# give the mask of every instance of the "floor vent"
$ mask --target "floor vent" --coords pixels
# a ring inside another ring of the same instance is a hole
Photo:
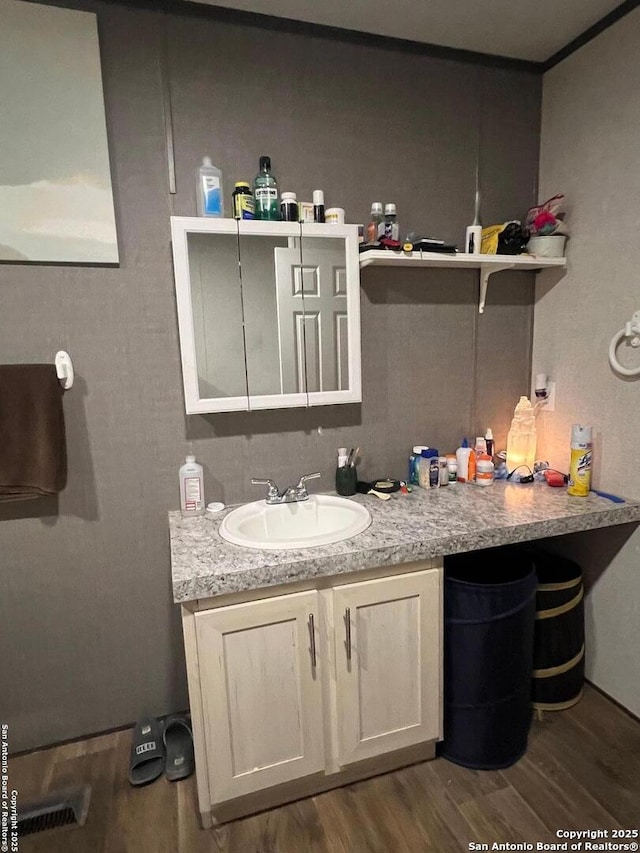
[[[83,826],[86,821],[92,789],[88,785],[83,787],[56,791],[21,805],[18,815],[18,838],[28,835],[58,828]]]

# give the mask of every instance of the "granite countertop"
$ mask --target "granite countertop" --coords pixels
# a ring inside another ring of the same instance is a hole
[[[229,544],[217,532],[222,519],[232,508],[218,514],[184,519],[178,510],[169,513],[172,573],[174,601],[178,603],[229,593],[419,560],[609,526],[640,521],[640,502],[632,500],[619,504],[592,494],[587,497],[571,497],[562,489],[551,488],[543,483],[520,485],[498,481],[488,488],[465,484],[454,484],[432,491],[415,488],[410,495],[393,494],[391,500],[383,502],[374,497],[358,495],[350,499],[366,505],[372,517],[372,524],[367,530],[352,539],[329,545],[289,551],[260,551]]]

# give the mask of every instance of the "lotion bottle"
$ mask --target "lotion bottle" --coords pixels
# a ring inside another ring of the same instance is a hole
[[[313,199],[314,221],[316,223],[325,223],[325,216],[324,193],[322,190],[313,190]]]
[[[457,473],[457,481],[463,483],[467,481],[469,477],[469,461],[472,451],[468,446],[468,441],[464,438],[461,447],[457,449],[456,453]]]
[[[203,515],[205,510],[203,467],[197,463],[194,455],[187,455],[185,463],[180,467],[179,472],[181,511],[183,516],[187,517]]]

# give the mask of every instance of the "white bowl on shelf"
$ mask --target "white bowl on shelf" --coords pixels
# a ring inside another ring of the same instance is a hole
[[[554,258],[564,257],[565,244],[567,239],[565,235],[550,235],[548,236],[535,236],[530,238],[526,248],[528,253],[541,257]]]

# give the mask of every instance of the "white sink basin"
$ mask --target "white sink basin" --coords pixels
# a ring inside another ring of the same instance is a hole
[[[367,509],[359,504],[340,497],[327,495],[312,495],[305,501],[270,506],[263,500],[244,505],[234,510],[222,520],[219,532],[224,539],[236,545],[263,550],[284,550],[305,548],[334,543],[351,538],[368,528],[371,522],[371,517]]]

